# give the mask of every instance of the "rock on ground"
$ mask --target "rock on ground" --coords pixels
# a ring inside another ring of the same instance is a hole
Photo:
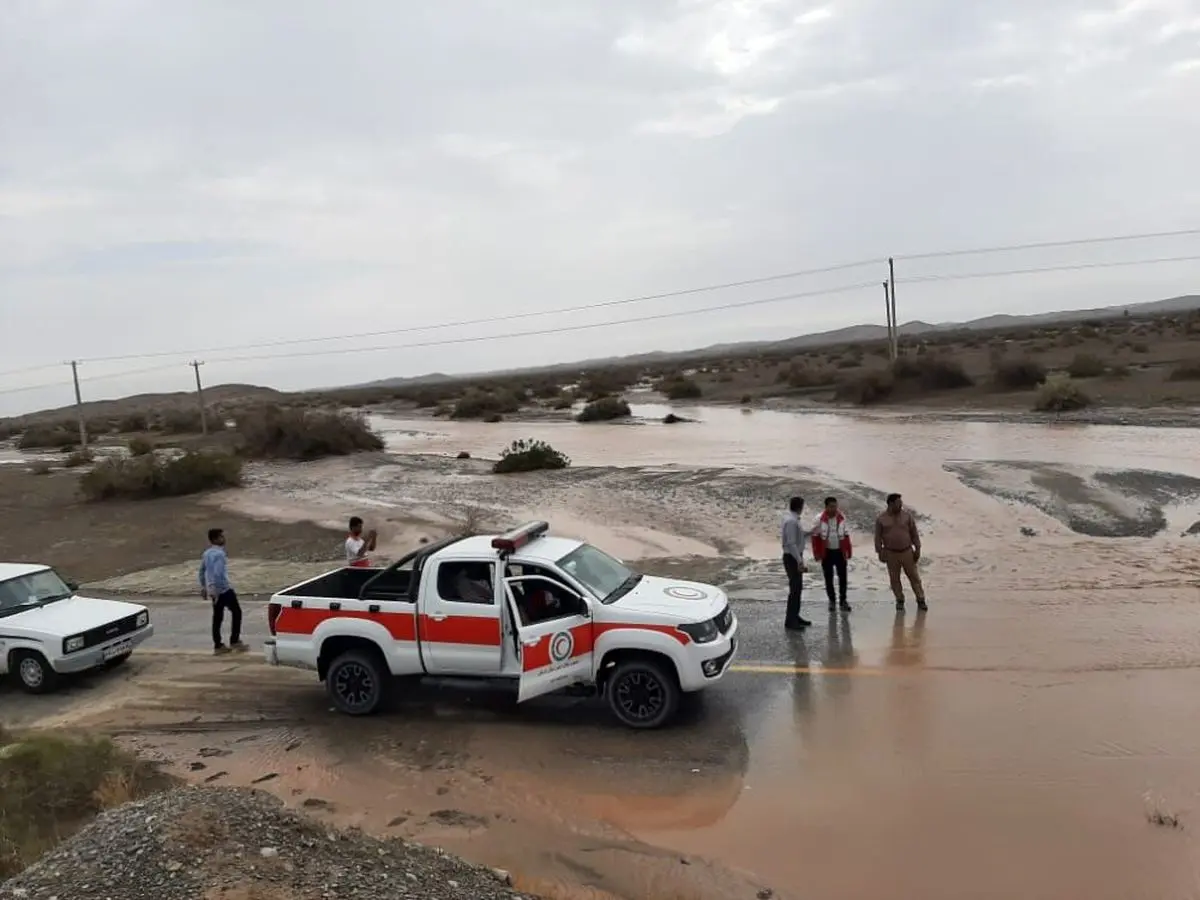
[[[355,831],[334,831],[284,808],[280,800],[259,790],[197,787],[169,791],[104,813],[27,870],[0,886],[0,898],[79,900],[393,900],[518,900],[526,896],[512,891],[505,873],[474,866],[439,850],[396,840],[381,841]]]

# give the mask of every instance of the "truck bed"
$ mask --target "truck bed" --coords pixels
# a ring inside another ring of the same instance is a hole
[[[345,567],[281,591],[280,596],[314,597],[335,600],[350,600],[359,599],[367,582],[384,572],[382,568]],[[412,571],[392,570],[373,584],[366,599],[374,598],[389,600],[403,599],[408,596]]]

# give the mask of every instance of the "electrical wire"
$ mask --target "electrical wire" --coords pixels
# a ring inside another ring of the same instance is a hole
[[[98,381],[130,377],[178,368],[174,363],[169,365],[161,365],[98,375],[86,378],[87,383]],[[24,386],[0,390],[0,395],[6,395],[62,387],[63,381]]]
[[[1190,228],[1170,231],[1141,233],[1007,245],[1000,245],[980,248],[960,249],[927,252],[893,257],[896,261],[945,258],[960,256],[977,255],[1090,245],[1200,235],[1200,228]]]
[[[1111,268],[1195,261],[1200,261],[1200,254],[1174,257],[1077,264],[999,271],[935,274],[896,279],[898,284],[912,284],[994,277],[999,277],[1056,272]]]

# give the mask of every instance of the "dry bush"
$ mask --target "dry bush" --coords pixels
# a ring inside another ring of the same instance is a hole
[[[892,366],[892,373],[897,381],[917,382],[921,389],[929,391],[958,389],[971,386],[975,383],[958,361],[943,356],[931,355],[927,356],[900,356]]]
[[[992,374],[993,383],[999,388],[1007,390],[1017,390],[1034,388],[1046,380],[1046,370],[1042,364],[1028,357],[1001,360],[995,364]]]
[[[631,416],[631,410],[628,403],[622,397],[610,396],[605,396],[588,403],[576,416],[576,421],[582,423],[602,421],[608,421]]]
[[[241,482],[242,461],[239,457],[224,453],[190,452],[172,459],[160,459],[152,455],[126,458],[110,458],[103,460],[80,478],[80,488],[86,499],[93,501],[124,499],[138,500],[158,497],[188,495],[216,489],[238,486]]]
[[[703,396],[703,391],[701,387],[695,380],[679,375],[663,378],[657,385],[657,390],[671,400],[684,400],[697,399]]]
[[[869,405],[887,400],[894,393],[896,382],[890,371],[875,369],[839,384],[835,391],[835,398],[841,401],[854,403],[860,405]]]
[[[567,456],[540,439],[516,440],[502,451],[500,458],[493,466],[493,472],[497,474],[506,474],[544,470],[558,470],[570,466],[570,460]]]
[[[95,461],[95,455],[90,449],[82,448],[71,452],[65,459],[63,463],[65,468],[77,468],[91,464]]]
[[[128,441],[127,446],[128,451],[131,456],[146,456],[152,454],[154,450],[154,446],[152,442],[143,437],[134,437]]]
[[[1034,411],[1047,412],[1064,412],[1083,409],[1091,404],[1091,397],[1067,374],[1053,374],[1038,389],[1034,406]]]
[[[79,434],[77,424],[70,422],[58,422],[41,425],[31,425],[23,431],[17,442],[18,449],[48,449],[71,448],[79,445]]]
[[[516,394],[507,389],[491,390],[491,391],[472,388],[457,400],[450,415],[453,419],[486,419],[491,416],[498,416],[519,411],[521,407],[521,400]]]
[[[155,429],[167,434],[198,434],[202,432],[206,423],[209,431],[225,430],[225,418],[221,411],[208,407],[204,418],[198,408],[175,408],[163,412],[155,424]]]
[[[1131,376],[1131,369],[1127,364],[1117,362],[1108,367],[1106,374],[1112,378],[1125,378]]]
[[[575,397],[573,393],[569,391],[563,391],[556,396],[551,404],[553,409],[557,410],[568,409],[572,408],[575,402]]]
[[[60,840],[68,836],[103,809],[115,806],[165,787],[169,781],[152,768],[119,750],[109,739],[75,738],[49,734],[35,734],[19,737],[0,731],[0,880],[15,875]]]
[[[776,380],[794,389],[803,389],[830,385],[837,379],[829,368],[814,366],[803,360],[795,360],[777,374]]]
[[[1183,381],[1200,380],[1200,361],[1190,361],[1178,365],[1168,374],[1168,380],[1173,381]]]
[[[612,394],[618,394],[626,390],[635,379],[627,372],[618,370],[602,370],[583,374],[580,380],[579,390],[582,395],[589,400],[597,400]]]
[[[30,473],[36,475],[48,475],[53,471],[54,467],[52,463],[44,460],[39,460],[31,464],[29,468]]]
[[[269,406],[241,415],[235,420],[244,456],[259,459],[286,459],[302,461],[384,449],[383,440],[370,427],[365,417],[354,413],[337,410],[309,410]]]
[[[1077,353],[1067,366],[1067,372],[1073,378],[1081,378],[1098,377],[1104,374],[1106,370],[1106,364],[1099,356],[1089,353]]]

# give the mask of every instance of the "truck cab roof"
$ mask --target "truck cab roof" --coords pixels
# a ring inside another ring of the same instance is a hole
[[[541,536],[525,544],[515,553],[510,555],[510,560],[518,564],[523,561],[531,563],[553,563],[570,553],[582,545],[582,541],[556,536]],[[478,559],[483,558],[499,558],[501,554],[493,545],[493,536],[486,535],[463,538],[438,551],[438,556],[443,559],[466,558]]]

